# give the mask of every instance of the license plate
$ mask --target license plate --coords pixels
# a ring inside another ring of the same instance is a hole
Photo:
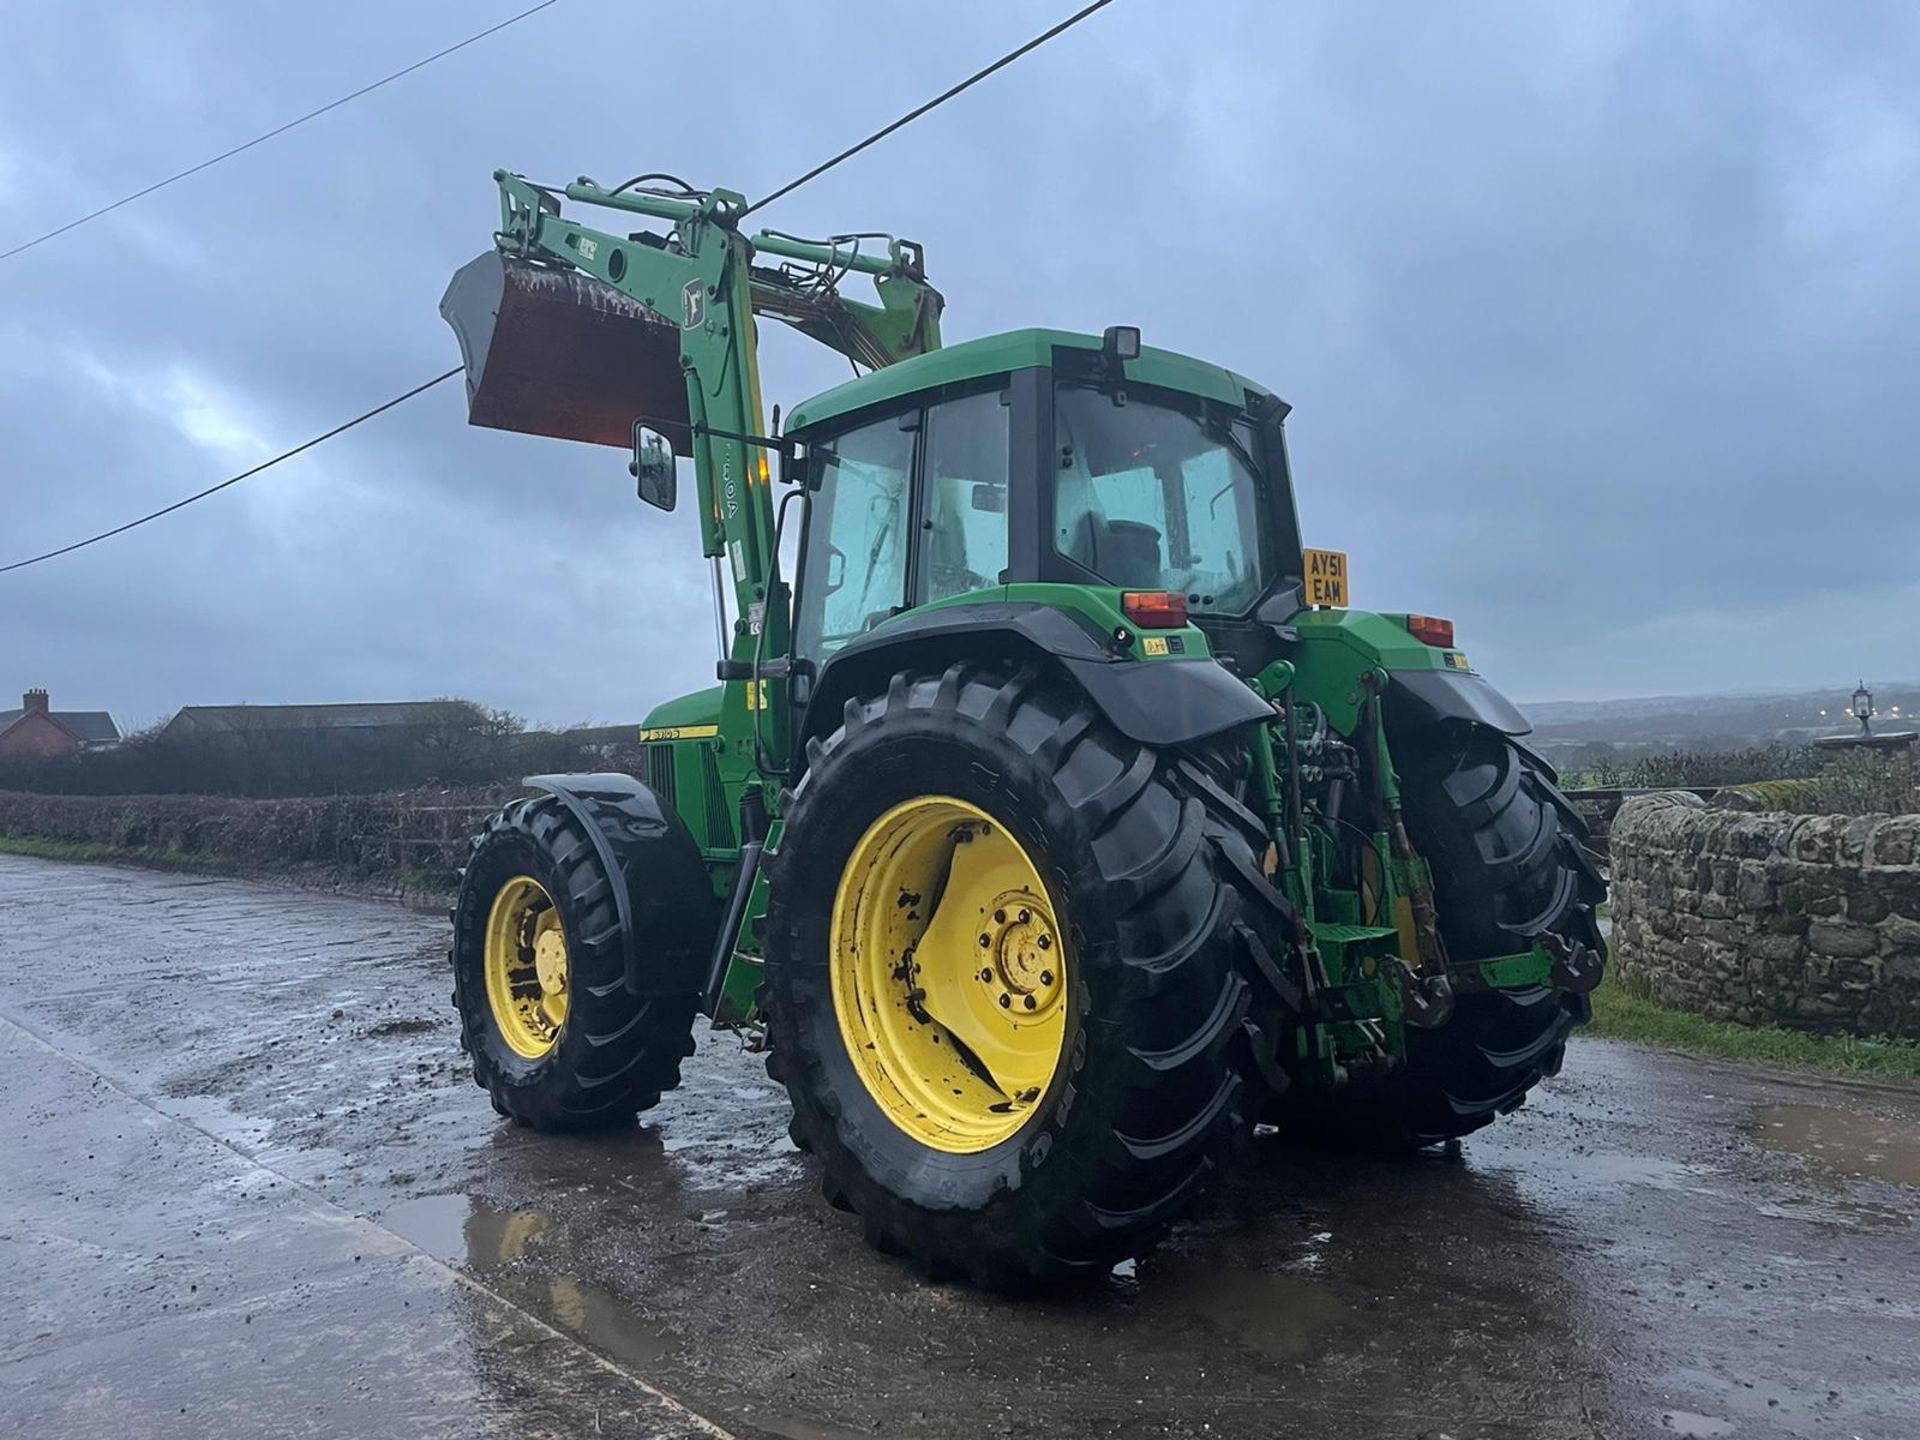
[[[1304,555],[1306,604],[1316,607],[1345,607],[1349,606],[1348,589],[1348,561],[1346,553],[1306,548]]]

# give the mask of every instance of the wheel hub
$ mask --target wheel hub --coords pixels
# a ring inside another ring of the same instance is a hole
[[[564,937],[557,928],[548,928],[538,934],[534,943],[534,962],[537,978],[542,991],[545,995],[559,995],[567,989],[567,957]]]
[[[980,944],[990,960],[978,973],[999,1007],[1035,1018],[1057,1002],[1062,992],[1058,944],[1044,901],[1024,890],[998,896],[980,934]]]

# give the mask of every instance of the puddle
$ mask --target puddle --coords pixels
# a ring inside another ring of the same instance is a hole
[[[550,1229],[551,1219],[541,1210],[498,1211],[466,1194],[420,1196],[393,1206],[380,1217],[380,1223],[442,1261],[480,1271],[500,1270],[528,1257],[530,1245]],[[645,1319],[609,1292],[565,1274],[541,1274],[537,1266],[534,1272],[492,1278],[519,1303],[613,1359],[637,1366],[649,1366],[678,1349],[679,1339],[668,1329]]]
[[[549,1219],[541,1210],[497,1211],[464,1193],[420,1196],[394,1205],[379,1218],[381,1224],[443,1262],[453,1264],[467,1263],[483,1271],[524,1258],[530,1242],[549,1228]]]
[[[1714,1194],[1719,1172],[1710,1165],[1643,1154],[1573,1148],[1557,1151],[1540,1151],[1536,1142],[1508,1134],[1475,1135],[1465,1156],[1467,1170],[1474,1175],[1497,1177],[1513,1185],[1528,1201],[1558,1208],[1589,1194],[1613,1195],[1629,1187],[1668,1192]]]
[[[1678,1436],[1695,1437],[1720,1437],[1732,1435],[1736,1428],[1731,1421],[1684,1411],[1663,1411],[1660,1418],[1662,1429]]]
[[[548,1304],[546,1318],[608,1356],[638,1368],[649,1368],[676,1350],[680,1344],[670,1329],[644,1320],[618,1298],[598,1287],[561,1275],[548,1281]]]
[[[1768,1150],[1800,1156],[1833,1174],[1852,1179],[1875,1179],[1920,1188],[1920,1136],[1911,1124],[1860,1113],[1813,1105],[1777,1105],[1755,1107],[1750,1131],[1757,1143]]]
[[[1810,1196],[1797,1196],[1777,1202],[1766,1203],[1756,1207],[1758,1214],[1771,1218],[1870,1230],[1892,1230],[1906,1228],[1913,1219],[1907,1213],[1885,1207],[1840,1200],[1833,1200]]]

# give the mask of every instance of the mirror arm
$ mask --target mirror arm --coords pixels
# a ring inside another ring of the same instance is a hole
[[[699,422],[690,427],[693,434],[735,441],[749,445],[774,450],[784,455],[790,455],[796,443],[784,437],[772,437],[747,434],[720,429]]]

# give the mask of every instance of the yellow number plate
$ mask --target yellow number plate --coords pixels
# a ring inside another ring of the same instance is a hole
[[[1304,552],[1305,584],[1305,598],[1308,605],[1318,607],[1347,607],[1349,603],[1348,580],[1348,561],[1346,553],[1306,548]]]

